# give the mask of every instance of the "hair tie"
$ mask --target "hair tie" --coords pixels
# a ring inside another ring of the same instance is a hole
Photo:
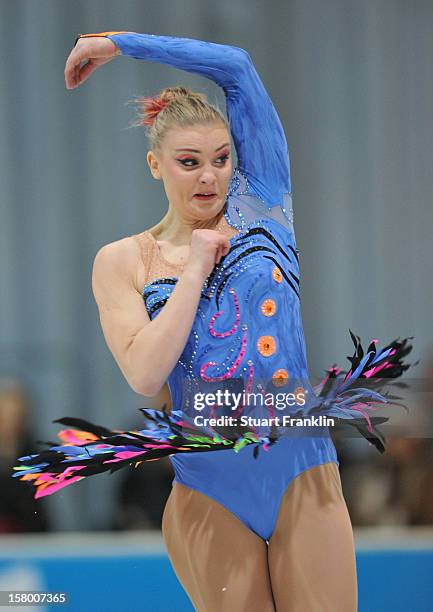
[[[165,100],[160,97],[150,97],[144,99],[144,117],[142,121],[143,125],[152,125],[156,119],[159,113],[166,107],[170,100]]]

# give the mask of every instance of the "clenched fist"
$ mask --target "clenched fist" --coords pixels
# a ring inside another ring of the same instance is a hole
[[[216,230],[204,229],[196,229],[192,231],[189,259],[186,267],[194,270],[194,272],[202,277],[204,281],[216,264],[220,262],[221,258],[229,253],[230,247],[230,243],[228,238],[224,235]]]

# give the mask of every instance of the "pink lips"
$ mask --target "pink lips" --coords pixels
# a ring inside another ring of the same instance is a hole
[[[200,200],[205,201],[212,199],[216,197],[216,194],[204,195],[206,194],[195,194],[195,196],[194,197]]]

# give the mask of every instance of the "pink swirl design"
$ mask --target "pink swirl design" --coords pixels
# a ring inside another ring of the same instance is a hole
[[[231,289],[230,292],[233,296],[235,304],[235,322],[233,326],[230,330],[223,332],[218,332],[214,330],[214,324],[216,320],[225,311],[221,310],[217,311],[212,317],[209,322],[209,331],[213,337],[222,338],[227,337],[233,334],[237,329],[239,325],[240,319],[240,311],[239,302],[234,289]]]
[[[247,333],[245,330],[244,332],[239,353],[236,359],[228,369],[226,373],[220,376],[212,377],[205,374],[206,371],[209,367],[218,365],[217,362],[211,361],[205,363],[201,366],[200,371],[200,375],[202,379],[208,382],[214,382],[219,381],[226,380],[232,377],[234,373],[239,366],[245,354],[246,350],[247,337]]]

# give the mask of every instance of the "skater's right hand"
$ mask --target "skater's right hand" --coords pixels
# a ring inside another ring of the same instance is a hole
[[[104,36],[93,36],[87,37],[79,38],[75,46],[70,53],[67,59],[64,72],[66,89],[74,89],[84,82],[90,75],[95,70],[104,64],[112,60],[115,56],[120,54],[120,52],[114,43],[108,38]]]
[[[193,271],[203,279],[203,282],[213,269],[216,264],[220,263],[222,257],[226,255],[230,249],[230,243],[228,238],[218,231],[209,229],[195,229],[192,233],[189,257],[185,268]]]

